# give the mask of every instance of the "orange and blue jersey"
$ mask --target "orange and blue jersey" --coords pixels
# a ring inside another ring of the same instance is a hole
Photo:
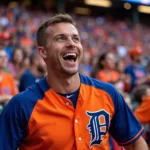
[[[52,89],[48,83],[46,78],[42,79],[37,83],[11,99],[0,117],[0,149],[7,150],[16,150],[18,147],[22,150],[69,150],[99,150],[101,149],[106,150],[110,150],[109,141],[109,134],[122,146],[127,145],[132,143],[140,137],[143,132],[143,129],[125,102],[122,97],[117,91],[111,84],[102,82],[86,76],[80,75],[81,84],[80,86],[79,93],[77,101],[76,108],[75,108],[70,100],[63,96],[57,93]]]

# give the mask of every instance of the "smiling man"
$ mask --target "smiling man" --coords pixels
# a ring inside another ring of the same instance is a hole
[[[38,28],[37,35],[37,41],[38,51],[40,55],[44,60],[47,66],[48,73],[47,77],[43,79],[25,91],[12,98],[0,118],[0,150],[16,150],[18,147],[22,150],[103,150],[110,150],[109,139],[110,134],[118,143],[126,148],[126,150],[147,150],[147,145],[141,136],[143,132],[143,130],[140,124],[136,119],[121,96],[113,86],[107,83],[104,83],[78,73],[78,69],[83,53],[83,49],[81,43],[79,34],[71,17],[66,14],[59,14],[49,19]]]

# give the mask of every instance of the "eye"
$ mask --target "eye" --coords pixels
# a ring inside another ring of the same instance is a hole
[[[58,38],[57,36],[56,41],[63,41],[65,38],[61,36],[59,37]]]
[[[79,42],[80,41],[79,37],[73,37],[73,41],[75,42]]]

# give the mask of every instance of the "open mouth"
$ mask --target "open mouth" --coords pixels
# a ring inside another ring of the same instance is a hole
[[[77,54],[75,53],[66,53],[63,57],[64,60],[67,61],[72,61],[76,62],[77,58]]]

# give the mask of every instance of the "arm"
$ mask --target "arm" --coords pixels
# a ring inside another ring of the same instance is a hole
[[[114,99],[113,98],[115,109],[115,113],[111,122],[111,124],[109,132],[117,142],[120,146],[126,146],[131,145],[140,139],[144,131],[141,125],[137,119],[135,117],[132,112],[129,108],[127,104],[125,102],[122,96],[116,91],[113,95]],[[135,150],[134,148],[133,150]]]
[[[145,141],[141,136],[139,139],[134,142],[134,143],[127,146],[124,146],[126,150],[148,150],[148,149],[147,145]]]
[[[0,150],[16,150],[19,146],[19,145],[24,138],[26,134],[26,126],[27,124],[24,116],[24,112],[22,108],[21,100],[20,96],[19,98],[15,96],[15,97],[12,98],[6,106],[4,110],[0,116]]]

